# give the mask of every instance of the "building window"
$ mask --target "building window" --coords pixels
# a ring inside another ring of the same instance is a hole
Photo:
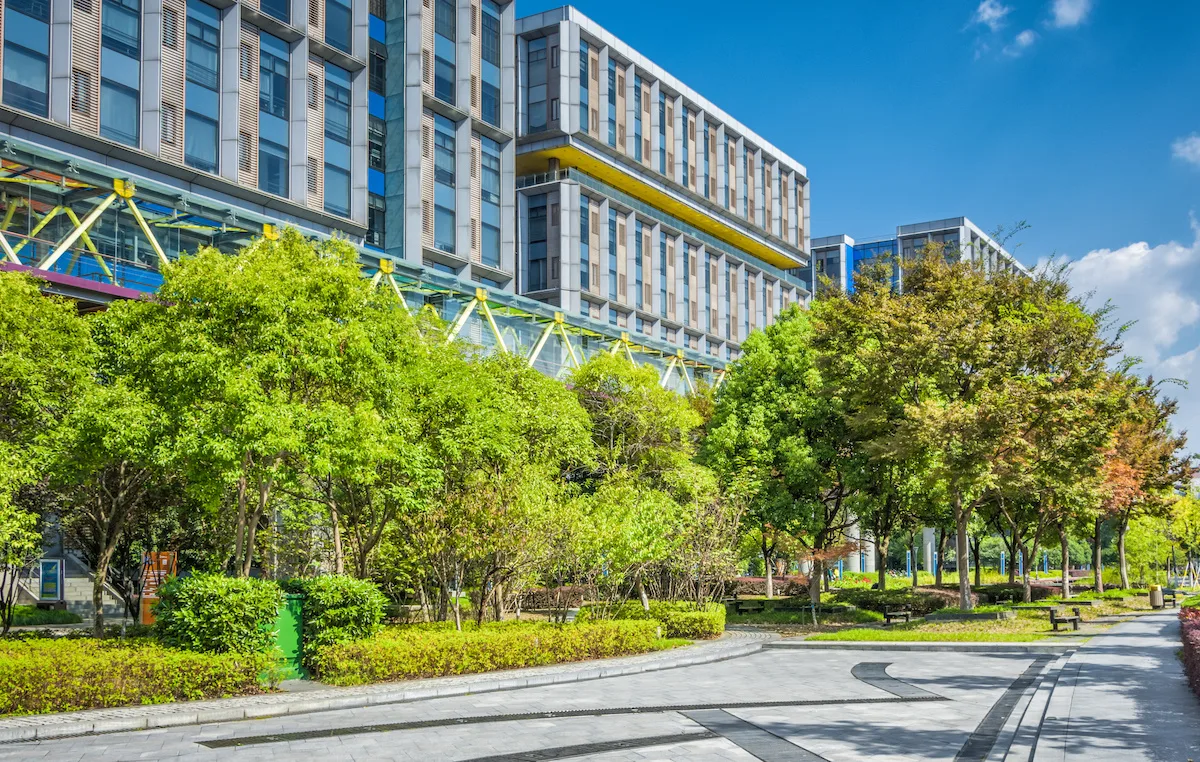
[[[368,245],[383,249],[385,244],[385,232],[386,202],[384,197],[371,193],[368,198],[368,232],[364,242]]]
[[[668,317],[668,301],[667,296],[668,292],[667,273],[668,275],[667,260],[667,237],[665,232],[660,232],[660,314],[664,317]]]
[[[590,237],[589,222],[590,202],[586,196],[581,196],[580,231],[580,263],[580,286],[582,290],[588,290],[590,286],[589,270],[590,266]]]
[[[579,80],[580,104],[580,116],[579,125],[580,131],[587,132],[589,125],[589,49],[587,41],[582,41],[580,48],[580,76]]]
[[[642,81],[640,76],[635,76],[634,85],[634,151],[635,159],[640,162],[643,158],[642,139]]]
[[[369,168],[384,171],[385,167],[386,123],[383,119],[373,116],[369,118],[368,133],[368,152]]]
[[[452,106],[455,102],[454,92],[455,70],[455,41],[456,37],[455,18],[455,6],[453,0],[435,0],[434,96]]]
[[[3,7],[3,104],[43,117],[48,117],[48,67],[50,4],[44,0],[9,0]]]
[[[643,280],[644,276],[643,267],[643,224],[640,220],[635,223],[635,306],[640,309],[643,308]]]
[[[666,142],[666,100],[665,96],[660,94],[659,105],[659,122],[660,126],[659,133],[660,155],[660,173],[665,175],[667,173],[666,158],[667,149]]]
[[[528,226],[528,266],[529,286],[527,291],[538,291],[546,288],[547,284],[546,259],[547,245],[547,200],[544,194],[529,197]]]
[[[139,105],[140,79],[140,0],[104,0],[102,11],[101,94],[100,103],[100,134],[106,138],[135,147],[139,145],[140,109]]]
[[[261,10],[268,15],[286,23],[290,23],[290,4],[289,0],[261,0]]]
[[[693,257],[691,244],[684,243],[683,247],[682,271],[683,269],[683,295],[684,309],[683,322],[690,325],[691,292],[690,271],[691,258]]]
[[[608,144],[615,148],[617,143],[616,126],[616,66],[615,61],[609,58],[608,75]]]
[[[349,53],[351,49],[351,34],[352,26],[350,5],[342,0],[325,0],[325,42],[336,49]]]
[[[386,76],[387,54],[386,45],[375,40],[371,40],[369,44],[369,90],[380,95],[386,95]]]
[[[350,211],[350,123],[351,85],[349,73],[333,64],[325,63],[325,103],[324,192],[323,196],[325,211],[348,218]]]
[[[500,268],[500,203],[501,151],[500,144],[489,138],[481,136],[481,225],[482,229],[481,258],[483,265]]]
[[[189,0],[187,4],[186,47],[186,107],[184,134],[184,161],[190,166],[212,173],[218,172],[219,72],[219,35],[220,13],[216,8],[198,0]]]
[[[265,191],[283,197],[288,197],[288,159],[289,145],[288,122],[289,112],[288,80],[289,70],[288,61],[290,50],[287,42],[265,32],[260,32],[259,159],[259,188]]]
[[[545,37],[529,41],[528,50],[528,65],[527,110],[529,130],[534,131],[544,130],[547,125],[547,54]]]
[[[455,253],[455,126],[448,118],[435,113],[434,118],[434,231],[434,245],[437,249],[450,253]]]
[[[483,61],[498,67],[500,66],[500,10],[497,4],[492,0],[484,0],[482,8],[483,12],[481,20],[481,57]]]
[[[615,210],[610,208],[609,212],[608,233],[609,265],[609,299],[617,300],[618,290],[618,264],[617,245],[618,241],[617,230],[617,214]]]

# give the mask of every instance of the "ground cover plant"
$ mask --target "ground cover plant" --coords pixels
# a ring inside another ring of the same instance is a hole
[[[1200,697],[1200,595],[1186,599],[1182,602],[1179,615],[1181,626],[1181,638],[1182,644],[1181,657],[1189,683],[1195,693]]]
[[[77,614],[70,611],[58,609],[45,609],[30,605],[14,605],[12,626],[28,626],[74,624],[82,623],[82,618]]]
[[[678,646],[688,642],[681,639],[663,639],[658,636],[658,622],[651,620],[617,620],[567,624],[518,622],[514,621],[465,626],[460,632],[446,623],[387,627],[375,637],[343,644],[335,644],[315,649],[311,663],[320,680],[333,685],[350,685],[538,666],[564,662],[629,655]]]

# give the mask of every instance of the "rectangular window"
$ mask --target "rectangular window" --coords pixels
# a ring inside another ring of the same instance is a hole
[[[617,144],[616,117],[616,95],[617,91],[616,74],[616,63],[610,57],[608,69],[608,144],[615,148]]]
[[[140,83],[140,0],[104,0],[102,8],[102,35],[100,113],[100,135],[115,141],[137,147],[139,142],[140,106],[139,101]]]
[[[385,244],[385,234],[386,202],[384,197],[371,193],[368,198],[368,232],[364,242],[368,245],[383,249]]]
[[[289,196],[289,132],[288,128],[289,108],[289,44],[278,37],[260,31],[259,158],[259,188],[267,192],[284,197]]]
[[[668,313],[667,304],[668,301],[667,296],[668,291],[667,276],[668,271],[667,264],[667,237],[665,232],[660,232],[660,312],[663,317],[667,317]]]
[[[219,35],[220,13],[216,8],[198,0],[188,0],[186,28],[186,107],[184,133],[184,161],[190,166],[212,173],[218,172],[219,72]]]
[[[644,275],[643,266],[643,224],[640,220],[635,223],[635,306],[640,309],[643,308],[643,279]]]
[[[351,33],[352,29],[351,10],[349,3],[342,0],[325,0],[325,42],[336,49],[349,53],[351,49]]]
[[[613,300],[617,299],[618,289],[617,291],[618,281],[617,275],[618,267],[617,244],[618,237],[617,232],[617,214],[615,210],[610,208],[609,212],[608,233],[609,265],[609,298]]]
[[[580,289],[587,291],[590,287],[589,273],[590,261],[590,237],[589,220],[590,202],[586,196],[581,196],[580,231],[581,229],[580,240],[581,263],[580,270]]]
[[[527,291],[544,290],[547,286],[547,264],[546,260],[547,244],[547,199],[545,194],[529,197],[528,218],[528,271],[529,283]]]
[[[481,20],[481,57],[483,61],[498,67],[500,66],[500,12],[496,3],[486,0],[483,4],[483,12]]]
[[[434,114],[433,153],[434,175],[434,245],[437,249],[453,254],[455,250],[455,217],[456,209],[455,184],[455,127],[452,121],[439,114]]]
[[[480,158],[481,170],[481,223],[482,227],[481,258],[483,265],[500,268],[500,204],[501,148],[499,143],[481,135],[481,154]]]
[[[660,94],[659,107],[659,119],[660,127],[659,131],[660,157],[659,169],[661,174],[667,174],[666,157],[667,150],[666,143],[666,97]]]
[[[290,23],[290,4],[289,0],[261,0],[261,10],[268,15],[286,23]]]
[[[288,190],[288,147],[260,138],[259,145],[259,186],[263,191],[280,196],[286,197]]]
[[[375,40],[370,40],[369,47],[369,90],[381,95],[386,95],[386,77],[387,53],[385,45]]]
[[[50,4],[44,0],[8,0],[3,7],[3,104],[43,117],[48,117],[48,68]]]
[[[325,63],[325,143],[324,147],[325,177],[323,198],[325,211],[348,218],[350,211],[350,132],[351,85],[349,73],[333,64]]]
[[[386,123],[383,119],[373,116],[369,118],[368,133],[368,152],[369,168],[384,171],[385,167]]]
[[[453,0],[435,0],[435,33],[444,37],[451,41],[456,41],[456,30],[455,7]]]
[[[528,41],[528,65],[527,110],[529,131],[543,131],[547,125],[547,45],[545,37]]]
[[[581,41],[580,50],[580,74],[579,81],[580,103],[580,112],[579,129],[584,132],[588,131],[589,115],[589,94],[588,90],[589,76],[589,58],[588,45],[587,41]]]
[[[634,149],[635,159],[640,162],[643,158],[642,147],[642,81],[640,76],[635,76],[634,85]]]

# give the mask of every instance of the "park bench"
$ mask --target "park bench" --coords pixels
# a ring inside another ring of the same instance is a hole
[[[1057,632],[1060,624],[1071,624],[1073,630],[1079,630],[1080,623],[1082,619],[1079,607],[1073,608],[1073,615],[1064,615],[1062,612],[1066,609],[1063,607],[1057,607],[1050,610],[1050,620],[1054,631]]]
[[[898,607],[886,607],[884,612],[885,626],[890,625],[894,619],[902,619],[907,623],[911,621],[912,613],[912,607],[908,603]]]
[[[736,614],[758,613],[764,611],[766,605],[760,600],[748,600],[742,601],[738,600],[734,606]]]
[[[1177,590],[1169,590],[1163,589],[1163,601],[1164,607],[1169,606],[1173,608],[1178,606],[1177,595]]]

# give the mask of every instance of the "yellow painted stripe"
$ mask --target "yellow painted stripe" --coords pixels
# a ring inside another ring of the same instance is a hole
[[[575,168],[641,201],[685,222],[742,251],[783,270],[799,267],[800,263],[791,257],[742,233],[718,218],[680,201],[639,179],[635,174],[615,167],[572,145],[565,145],[517,156],[517,175],[535,174],[548,171],[550,158],[558,159],[560,168]]]

